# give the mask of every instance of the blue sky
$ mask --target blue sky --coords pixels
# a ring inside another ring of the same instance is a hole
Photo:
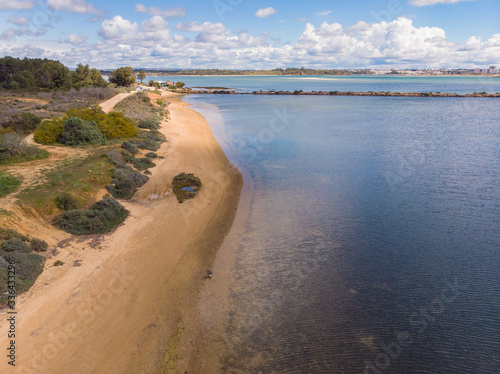
[[[500,65],[500,0],[419,0],[279,1],[259,0],[155,1],[129,0],[100,3],[90,0],[0,0],[0,54],[18,57],[44,57],[57,59],[71,67],[81,62],[100,68],[112,68],[125,65],[154,68],[172,67],[191,68],[270,68],[296,66],[323,68],[397,68],[482,67],[492,64]]]

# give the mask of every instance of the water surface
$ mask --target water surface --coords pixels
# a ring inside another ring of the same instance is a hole
[[[222,373],[440,373],[487,374],[500,372],[500,255],[498,250],[500,243],[500,117],[496,99],[435,98],[244,96],[191,96],[184,99],[207,118],[232,162],[247,172],[255,185],[247,222],[235,251],[236,260],[228,287],[230,307],[220,315],[225,327],[214,339],[224,341],[226,352]]]

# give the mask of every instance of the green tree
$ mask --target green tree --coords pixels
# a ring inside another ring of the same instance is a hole
[[[141,84],[146,77],[146,75],[144,71],[142,70],[140,70],[137,76],[138,78],[141,82]]]
[[[175,84],[177,88],[183,88],[185,85],[185,83],[183,82],[178,82]]]
[[[132,67],[121,67],[111,72],[109,79],[110,82],[114,83],[118,86],[129,86],[136,82],[136,78],[134,74],[134,71]]]

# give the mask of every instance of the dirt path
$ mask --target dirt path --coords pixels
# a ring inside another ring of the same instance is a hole
[[[105,113],[109,113],[117,103],[129,96],[135,94],[140,91],[131,91],[133,92],[123,93],[119,94],[108,100],[100,104],[100,105],[102,109]]]
[[[85,238],[68,237],[57,258],[65,262],[64,266],[47,268],[29,292],[18,299],[16,343],[18,354],[15,369],[8,366],[6,357],[0,359],[0,373],[79,373],[160,373],[165,351],[169,351],[169,357],[175,357],[176,349],[171,339],[182,326],[182,314],[196,303],[197,291],[203,284],[204,270],[209,268],[218,249],[232,224],[242,185],[241,175],[228,161],[212,134],[204,118],[175,97],[168,97],[171,121],[162,123],[162,131],[168,140],[157,153],[166,159],[159,160],[148,183],[142,187],[133,201],[123,203],[130,212],[129,219],[112,233],[101,237]],[[169,192],[172,177],[181,172],[192,172],[201,178],[203,185],[200,195],[180,205],[172,195],[151,200],[153,194],[164,195]],[[0,347],[8,347],[6,316],[5,312],[0,315]],[[61,231],[53,230],[58,236]]]

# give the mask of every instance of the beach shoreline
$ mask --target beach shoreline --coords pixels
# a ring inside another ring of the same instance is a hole
[[[68,266],[56,267],[48,265],[31,290],[18,298],[19,321],[16,341],[22,350],[13,372],[34,373],[129,373],[133,372],[156,373],[177,365],[179,348],[174,339],[184,328],[183,316],[196,317],[199,292],[208,280],[204,279],[205,271],[211,268],[216,255],[232,225],[237,209],[244,180],[240,173],[229,161],[214,137],[208,124],[200,114],[190,109],[179,94],[164,93],[164,97],[169,103],[170,120],[163,122],[161,131],[168,140],[157,153],[166,158],[158,160],[150,179],[137,193],[132,201],[121,202],[130,212],[129,218],[113,232],[103,236],[73,237],[60,247],[60,253],[48,262],[61,258]],[[191,172],[200,177],[203,184],[199,196],[180,205],[170,191],[171,179],[180,172]],[[0,345],[8,347],[6,315],[4,310],[0,315]],[[3,373],[9,369],[5,358],[0,364]]]

